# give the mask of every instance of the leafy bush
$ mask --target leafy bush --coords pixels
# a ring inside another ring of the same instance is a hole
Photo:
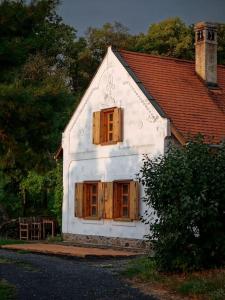
[[[33,171],[28,172],[28,175],[21,181],[20,185],[20,189],[21,193],[25,198],[27,204],[26,213],[28,215],[48,215],[56,218],[61,227],[62,203],[63,194],[62,171],[62,162],[57,162],[56,166],[51,170],[43,174],[39,174]]]
[[[144,163],[139,175],[140,182],[145,186],[145,201],[149,208],[150,212],[153,208],[153,213],[147,212],[144,221],[150,223],[150,231],[149,238],[153,244],[157,266],[162,270],[169,271],[183,271],[221,265],[224,265],[225,259],[225,146],[219,149],[214,149],[203,143],[203,138],[199,137],[185,146],[187,147],[171,147],[166,155],[153,159],[145,156]],[[154,215],[153,222],[149,217]]]

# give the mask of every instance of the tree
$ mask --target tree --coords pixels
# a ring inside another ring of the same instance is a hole
[[[86,35],[87,45],[96,61],[99,63],[102,59],[104,55],[106,52],[108,46],[113,46],[117,48],[130,49],[132,48],[133,41],[136,38],[129,34],[128,28],[127,28],[120,23],[116,22],[112,23],[114,24],[109,23],[105,23],[102,28],[88,28],[87,34]]]
[[[1,67],[0,84],[0,165],[2,193],[1,203],[7,206],[13,214],[12,207],[17,207],[17,215],[20,208],[24,206],[24,198],[19,189],[21,183],[31,170],[43,175],[56,165],[52,156],[60,141],[61,132],[73,107],[75,100],[71,91],[69,67],[71,59],[71,49],[76,42],[76,35],[74,29],[64,24],[56,12],[57,0],[48,0],[32,1],[27,4],[22,1],[11,1],[7,0],[0,3],[0,18],[1,22],[0,35],[0,63]],[[10,194],[14,204],[11,208],[8,200]]]
[[[180,58],[190,59],[194,59],[194,37],[193,26],[188,26],[178,18],[170,18],[161,22],[150,25],[150,26],[146,35],[140,35],[139,39],[136,45],[136,50],[139,51],[154,54]]]
[[[153,216],[145,216],[145,222],[150,222],[150,233],[149,238],[154,245],[156,262],[160,269],[166,271],[183,271],[224,265],[225,259],[225,148],[225,144],[222,149],[214,150],[207,145],[203,143],[203,139],[197,139],[191,142],[185,147],[175,148],[171,148],[166,155],[153,159],[146,157],[140,173],[140,181],[144,185],[146,196],[145,200],[150,209],[154,210]]]
[[[225,64],[225,50],[224,52],[225,46],[225,24],[219,24],[218,27],[218,33],[217,31],[218,37],[218,63],[221,64]]]

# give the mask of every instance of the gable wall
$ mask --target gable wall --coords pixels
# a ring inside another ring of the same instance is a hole
[[[95,77],[86,92],[74,115],[68,125],[63,135],[64,171],[64,190],[63,213],[63,233],[103,235],[109,237],[142,238],[147,229],[141,222],[116,222],[108,220],[93,221],[79,219],[74,217],[74,183],[91,180],[111,181],[121,179],[135,179],[142,163],[143,154],[148,154],[152,156],[164,153],[164,140],[168,133],[168,124],[167,120],[162,118],[152,106],[148,100],[109,48],[108,52]],[[104,146],[92,144],[92,113],[105,108],[116,107],[114,106],[123,108],[123,142],[113,145]],[[144,203],[140,202],[140,208],[142,214],[146,208]],[[141,190],[141,198],[143,195],[143,190]]]

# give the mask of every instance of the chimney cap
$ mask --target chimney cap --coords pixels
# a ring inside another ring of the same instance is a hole
[[[195,32],[196,31],[199,30],[202,30],[208,28],[215,30],[217,29],[217,23],[213,22],[208,22],[202,21],[197,23],[196,23],[194,27]]]

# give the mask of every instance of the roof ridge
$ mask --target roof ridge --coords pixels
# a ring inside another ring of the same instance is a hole
[[[161,59],[170,60],[176,61],[189,63],[194,64],[195,62],[194,60],[190,60],[178,58],[166,56],[153,54],[145,53],[143,52],[133,51],[122,49],[118,49],[118,51],[124,53],[122,52],[129,53],[135,55],[145,56],[150,57],[157,58]],[[225,65],[221,64],[217,64],[218,68],[219,67],[225,68]]]
[[[177,61],[181,61],[189,63],[194,64],[194,61],[192,60],[182,59],[171,57],[160,55],[155,55],[147,53],[142,52],[130,51],[122,49],[120,49],[117,51],[124,53],[122,52],[129,53],[135,55],[145,56],[150,57],[161,59]]]

